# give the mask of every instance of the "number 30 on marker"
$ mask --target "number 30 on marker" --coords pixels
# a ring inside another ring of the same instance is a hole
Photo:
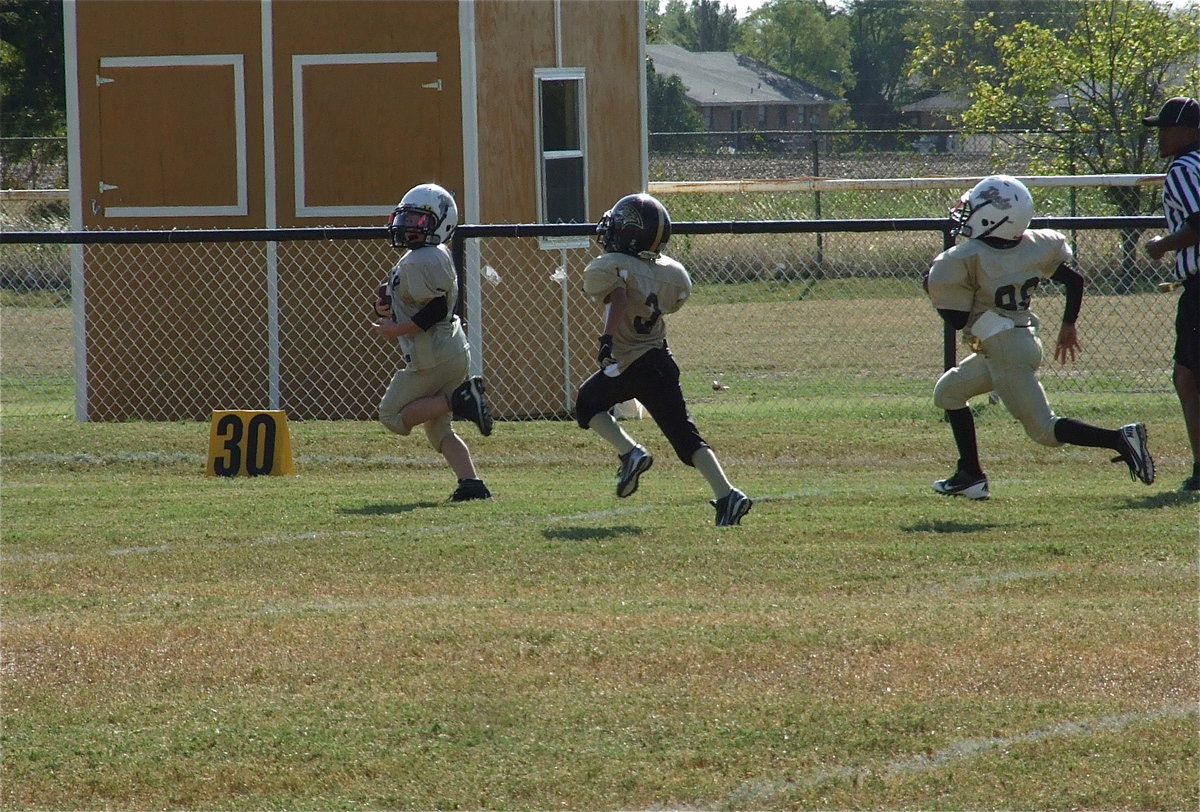
[[[286,413],[282,411],[257,411],[231,410],[212,412],[207,473],[211,476],[229,476],[290,475],[295,473]]]

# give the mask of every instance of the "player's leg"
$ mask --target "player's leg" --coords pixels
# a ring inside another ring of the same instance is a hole
[[[490,499],[492,494],[482,479],[478,477],[469,448],[459,435],[450,430],[443,438],[439,445],[439,449],[459,481],[456,487],[449,500],[457,502],[479,499]]]
[[[721,526],[739,524],[742,517],[749,512],[753,502],[746,494],[731,484],[714,452],[705,441],[688,411],[679,380],[679,368],[672,355],[666,349],[652,351],[639,359],[646,385],[639,390],[639,399],[672,446],[681,462],[697,469],[711,488],[714,498],[710,503],[716,510],[716,525]]]
[[[457,478],[457,487],[450,497],[451,502],[491,498],[491,492],[477,474],[469,448],[460,436],[453,431],[450,396],[467,375],[469,356],[464,352],[431,369],[418,373],[425,381],[432,394],[415,401],[403,410],[404,420],[419,420],[424,429],[429,446],[441,454]]]
[[[970,398],[993,390],[991,370],[986,357],[973,353],[957,366],[947,371],[939,378],[934,390],[934,403],[946,413],[958,455],[955,472],[951,476],[933,483],[934,490],[944,495],[961,495],[973,499],[987,499],[990,495],[988,481],[980,463],[974,417],[968,405]]]
[[[1154,481],[1154,462],[1147,448],[1145,426],[1139,423],[1131,423],[1119,429],[1105,429],[1075,419],[1055,417],[1044,390],[1035,374],[1042,360],[1042,344],[1028,329],[1011,330],[988,340],[987,345],[996,391],[1009,410],[1021,423],[1027,434],[1037,443],[1050,447],[1057,447],[1066,444],[1110,449],[1118,454],[1116,461],[1125,461],[1133,477],[1149,484]]]
[[[576,416],[578,425],[594,431],[615,450],[619,459],[616,492],[620,498],[629,497],[637,490],[641,475],[653,465],[653,457],[645,448],[635,442],[621,426],[610,411],[615,404],[633,398],[632,389],[636,372],[629,368],[620,375],[610,376],[601,371],[595,373],[581,385],[576,401]]]
[[[428,382],[421,379],[417,373],[407,369],[401,369],[393,376],[379,404],[379,420],[389,431],[406,437],[418,423],[405,421],[403,412],[407,406],[429,396],[435,391],[428,388]]]

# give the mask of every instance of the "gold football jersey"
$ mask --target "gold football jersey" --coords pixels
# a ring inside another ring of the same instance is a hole
[[[444,295],[451,310],[455,307],[458,294],[457,277],[449,251],[444,245],[423,247],[406,252],[391,271],[389,280],[394,318],[398,321],[409,319],[417,313],[430,301]],[[400,345],[409,369],[418,370],[433,367],[446,358],[465,351],[469,346],[458,317],[451,312],[441,321],[424,331],[399,337]]]
[[[1018,244],[1010,248],[995,248],[979,240],[971,239],[946,250],[934,259],[928,278],[929,296],[935,308],[970,312],[969,323],[974,323],[978,316],[989,309],[1012,320],[1018,326],[1028,326],[1031,322],[1030,304],[1032,293],[1043,280],[1051,277],[1062,263],[1072,263],[1073,255],[1065,236],[1052,229],[1032,229],[1026,231]]]
[[[614,289],[625,288],[629,307],[613,335],[614,341],[613,354],[620,370],[624,370],[635,360],[651,348],[662,347],[665,339],[665,327],[662,316],[679,310],[690,295],[692,288],[690,276],[680,263],[664,254],[650,260],[613,251],[591,261],[585,269],[583,277],[584,293],[597,303],[604,302]]]

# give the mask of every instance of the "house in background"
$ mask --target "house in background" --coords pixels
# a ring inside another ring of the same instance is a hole
[[[959,128],[961,114],[971,107],[971,102],[965,93],[954,91],[934,95],[902,107],[901,112],[905,123],[914,128],[923,130],[950,129]]]
[[[754,58],[732,52],[691,52],[672,44],[646,45],[646,53],[658,74],[678,76],[685,87],[687,100],[697,108],[708,132],[729,132],[743,130],[807,130],[828,128],[830,108],[843,100],[795,77],[782,73]]]

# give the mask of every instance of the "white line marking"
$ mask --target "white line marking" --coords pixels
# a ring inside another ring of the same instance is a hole
[[[963,739],[929,755],[917,755],[899,759],[876,766],[869,765],[817,771],[798,781],[767,780],[761,779],[745,782],[718,806],[742,809],[774,806],[785,799],[791,787],[798,783],[813,785],[836,779],[858,780],[873,775],[891,777],[908,773],[940,768],[995,750],[1001,750],[1014,745],[1040,742],[1051,738],[1088,736],[1095,733],[1119,731],[1140,723],[1164,719],[1180,719],[1197,716],[1198,705],[1194,702],[1170,705],[1146,711],[1110,715],[1088,720],[1068,721],[1006,737]]]

